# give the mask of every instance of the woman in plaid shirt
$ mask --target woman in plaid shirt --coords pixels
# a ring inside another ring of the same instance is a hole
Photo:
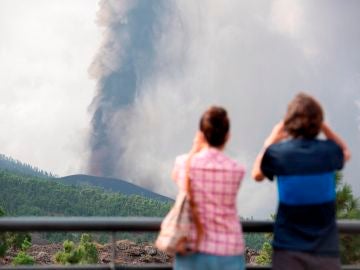
[[[230,121],[224,108],[212,106],[202,116],[200,122],[200,129],[195,138],[193,147],[190,154],[182,155],[177,157],[173,171],[173,178],[177,183],[180,189],[185,189],[184,182],[186,170],[186,162],[189,156],[192,156],[189,175],[191,180],[191,193],[203,231],[196,250],[196,231],[195,224],[190,233],[192,241],[191,243],[194,253],[184,255],[176,254],[175,269],[222,269],[226,270],[237,269],[245,269],[244,248],[244,240],[236,206],[236,197],[245,171],[243,167],[234,160],[222,153],[229,138]]]

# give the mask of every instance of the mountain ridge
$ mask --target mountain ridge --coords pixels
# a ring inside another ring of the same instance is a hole
[[[37,167],[5,155],[0,153],[0,170],[3,170],[16,173],[25,176],[41,178],[48,181],[53,181],[68,185],[97,187],[107,191],[121,193],[125,195],[137,195],[163,202],[173,202],[173,199],[162,195],[140,186],[121,179],[106,177],[95,176],[84,174],[75,174],[61,177],[56,175],[51,172],[48,172]]]
[[[117,192],[121,193],[125,195],[137,195],[152,199],[158,200],[164,202],[173,202],[173,199],[170,198],[149,190],[147,189],[129,182],[121,179],[106,177],[95,176],[83,174],[76,174],[72,175],[50,179],[64,184],[71,185],[80,185],[84,186],[88,185],[102,188],[106,191]]]

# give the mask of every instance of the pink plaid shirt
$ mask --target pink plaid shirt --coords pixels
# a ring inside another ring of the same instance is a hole
[[[199,246],[199,251],[210,254],[219,255],[236,255],[244,253],[244,242],[242,230],[237,212],[236,203],[236,197],[240,184],[245,172],[244,168],[235,161],[231,159],[215,148],[207,148],[194,155],[191,163],[190,172],[191,185],[193,197],[197,207],[200,220],[204,228],[204,236]],[[174,170],[174,175],[180,189],[184,190],[184,186],[185,170],[187,155],[183,155],[176,158]],[[194,225],[191,234],[194,240],[196,232]]]

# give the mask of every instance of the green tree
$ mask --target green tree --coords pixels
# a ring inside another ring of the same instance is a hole
[[[75,264],[80,262],[81,256],[80,252],[75,246],[74,242],[67,240],[65,240],[63,244],[63,251],[56,253],[55,258],[56,262],[63,264]]]
[[[95,245],[92,241],[92,239],[90,235],[88,234],[83,234],[81,237],[79,248],[80,252],[81,250],[82,257],[80,261],[81,264],[96,264],[98,261],[98,252]]]
[[[90,234],[83,234],[80,241],[79,245],[75,246],[74,242],[66,240],[63,245],[64,250],[56,254],[55,257],[56,262],[63,264],[94,264],[98,262],[98,252],[95,245],[92,241]]]
[[[338,173],[336,177],[336,184],[337,188],[336,192],[337,196],[336,202],[337,210],[337,219],[360,219],[360,205],[359,198],[355,198],[353,194],[351,186],[343,182],[342,174]],[[340,235],[340,254],[342,263],[349,264],[354,263],[360,261],[360,235]]]
[[[21,250],[13,260],[13,264],[16,265],[32,265],[35,263],[35,259],[31,256],[27,254],[27,250],[31,247],[31,242],[27,240],[29,239],[24,239],[24,240],[21,246]]]
[[[262,265],[267,265],[271,264],[272,258],[272,247],[270,242],[269,240],[265,242],[264,242],[261,249],[259,254],[256,258],[256,263]]]
[[[7,232],[3,233],[0,233],[0,257],[3,257],[6,253],[6,252],[10,247],[17,248],[21,248],[25,240],[29,242],[31,242],[31,238],[30,234],[24,233],[18,233]],[[0,206],[0,217],[5,216],[5,212]]]
[[[0,257],[3,257],[5,254],[8,248],[8,244],[6,240],[6,235],[5,233],[1,233],[0,236]],[[4,210],[0,207],[0,217],[4,216],[5,214]]]

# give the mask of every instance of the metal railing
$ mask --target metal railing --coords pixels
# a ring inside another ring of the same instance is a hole
[[[112,237],[112,263],[104,265],[81,265],[69,266],[49,265],[43,266],[39,265],[33,266],[1,266],[0,269],[7,270],[36,270],[34,269],[51,270],[63,269],[70,270],[83,270],[87,269],[102,270],[148,269],[146,270],[167,269],[172,269],[171,265],[152,264],[138,265],[121,265],[115,264],[116,252],[116,232],[122,231],[131,232],[155,232],[159,231],[162,218],[136,217],[42,217],[6,217],[0,219],[0,232],[4,232],[8,231],[15,232],[56,232],[60,231],[64,232],[110,232]],[[261,233],[272,232],[274,224],[270,221],[242,221],[242,226],[245,233]],[[360,234],[360,221],[341,220],[337,222],[338,224],[339,233],[354,234]],[[247,270],[264,269],[271,269],[271,266],[259,266],[247,265]],[[342,269],[351,270],[360,270],[360,265],[356,266],[343,266]]]

